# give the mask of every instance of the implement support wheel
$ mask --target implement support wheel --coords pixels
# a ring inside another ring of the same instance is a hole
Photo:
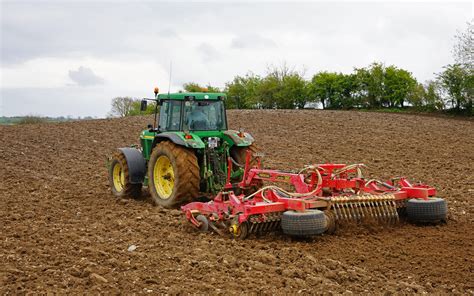
[[[324,233],[328,228],[328,221],[326,216],[323,211],[317,210],[307,210],[303,212],[291,211],[285,211],[282,216],[281,225],[284,233],[293,236],[298,236],[302,237],[318,235]]]
[[[132,184],[130,181],[129,170],[126,159],[123,153],[118,151],[113,155],[109,170],[109,182],[114,196],[122,198],[123,197],[132,197],[137,198],[141,196],[142,184]]]
[[[175,144],[168,141],[165,141],[160,143],[153,149],[148,166],[149,187],[150,193],[155,204],[163,206],[167,208],[174,208],[187,201],[196,198],[199,194],[200,173],[197,158],[193,151],[181,146]]]
[[[415,222],[425,223],[444,222],[447,220],[447,205],[446,200],[441,198],[434,197],[427,200],[421,199],[411,199],[407,201],[406,206],[406,211],[407,217],[410,221]]]
[[[231,227],[231,231],[233,235],[234,238],[238,240],[244,240],[248,235],[248,223],[246,222],[244,222],[240,224],[232,224]]]

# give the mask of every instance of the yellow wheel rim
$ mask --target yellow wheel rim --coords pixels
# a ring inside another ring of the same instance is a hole
[[[113,182],[115,189],[117,192],[121,192],[123,190],[125,182],[125,179],[121,164],[117,163],[116,163],[113,169]]]
[[[168,157],[161,155],[157,160],[154,166],[153,177],[154,184],[157,192],[161,199],[168,199],[171,195],[173,191],[174,187],[174,172],[173,167]]]

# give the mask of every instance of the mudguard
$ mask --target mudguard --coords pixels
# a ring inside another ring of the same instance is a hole
[[[244,132],[244,137],[240,137],[239,135],[239,131],[233,130],[228,130],[223,133],[227,136],[233,141],[236,146],[249,146],[254,142],[254,138],[248,133]]]
[[[131,148],[127,147],[128,148],[118,148],[124,155],[126,159],[129,172],[130,183],[135,184],[139,184],[144,182],[144,178],[146,173],[146,161],[142,155],[141,151],[135,148]]]
[[[180,145],[187,146],[185,142],[177,133],[173,132],[173,133],[164,132],[162,133],[156,134],[155,139],[155,141],[160,142],[164,139],[170,140],[172,142],[178,145]]]
[[[193,136],[193,138],[188,140],[184,140],[184,132],[164,132],[156,135],[153,143],[153,147],[154,147],[160,142],[164,140],[168,140],[178,145],[181,145],[190,148],[197,149],[201,149],[205,147],[205,145],[199,137],[195,136]]]

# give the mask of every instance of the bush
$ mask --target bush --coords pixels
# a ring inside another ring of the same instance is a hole
[[[18,121],[18,124],[36,124],[41,123],[48,122],[48,120],[46,117],[34,116],[30,115],[22,118]]]

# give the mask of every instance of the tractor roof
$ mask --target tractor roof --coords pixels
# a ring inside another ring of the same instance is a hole
[[[163,100],[169,99],[174,100],[184,100],[188,99],[199,100],[218,100],[222,99],[226,97],[225,93],[217,93],[197,92],[185,92],[181,93],[172,93],[168,94],[166,93],[158,94],[158,99]]]

